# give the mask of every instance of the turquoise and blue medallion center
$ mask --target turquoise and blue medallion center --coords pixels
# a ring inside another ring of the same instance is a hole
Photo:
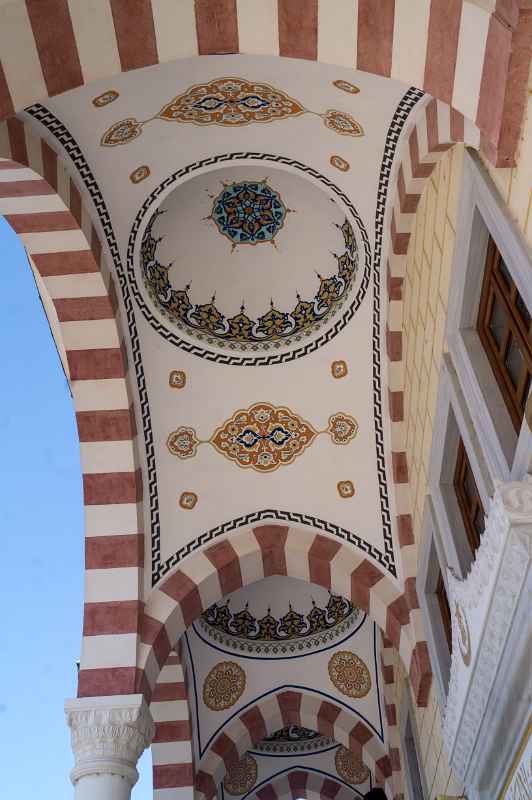
[[[287,210],[279,194],[264,181],[256,182],[243,181],[227,185],[214,201],[211,217],[221,234],[230,239],[234,246],[246,244],[254,245],[266,242],[272,243],[285,221]]]

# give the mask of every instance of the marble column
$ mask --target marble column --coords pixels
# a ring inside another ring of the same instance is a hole
[[[70,776],[75,788],[75,800],[129,800],[132,788],[138,779],[136,764],[144,749],[151,744],[155,728],[149,709],[141,694],[103,697],[91,697],[68,700],[65,705],[67,723],[71,731],[71,742],[75,760],[75,765]]]

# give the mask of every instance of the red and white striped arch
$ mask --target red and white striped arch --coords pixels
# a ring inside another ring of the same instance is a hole
[[[240,715],[230,720],[215,740],[203,758],[196,776],[196,793],[208,800],[212,800],[216,795],[217,788],[227,771],[249,750],[264,738],[285,727],[292,725],[308,728],[333,739],[352,751],[358,759],[368,767],[377,782],[390,788],[391,769],[390,762],[385,746],[360,719],[356,713],[331,701],[326,701],[309,691],[282,690],[262,698]]]
[[[349,788],[337,778],[329,774],[319,773],[299,768],[291,768],[260,786],[256,791],[249,795],[249,800],[287,800],[298,800],[302,798],[309,800],[353,800],[353,787]]]
[[[79,691],[80,696],[139,692],[140,681],[137,666],[137,642],[142,610],[140,591],[144,552],[144,541],[141,512],[142,482],[137,460],[135,419],[127,377],[128,370],[113,281],[106,267],[98,234],[83,206],[79,189],[61,166],[54,151],[42,140],[32,138],[17,119],[10,120],[11,140],[19,162],[0,158],[0,212],[19,236],[40,277],[57,316],[59,331],[66,354],[66,367],[73,397],[79,435],[85,510],[85,601]]]
[[[193,777],[192,734],[186,687],[180,659],[176,652],[171,652],[160,674],[152,696],[150,708],[155,724],[155,734],[151,747],[152,753],[154,800],[168,800],[169,797],[176,798],[180,789],[189,798],[193,790],[194,781]]]
[[[421,89],[453,107],[480,127],[485,151],[496,166],[513,166],[525,101],[532,32],[530,3],[526,0],[372,0],[270,0],[112,0],[15,0],[0,7],[0,120],[7,117],[38,100],[119,73],[183,57],[219,53],[243,53],[301,58],[357,68],[363,71],[397,79]]]
[[[360,551],[348,544],[304,528],[292,528],[276,525],[264,525],[256,528],[241,530],[189,557],[151,593],[145,608],[140,649],[140,666],[145,670],[146,686],[153,686],[171,648],[183,632],[204,610],[227,594],[270,575],[286,575],[315,583],[346,597],[369,614],[397,647],[410,674],[419,703],[424,704],[430,683],[430,670],[426,642],[414,639],[407,600],[394,583]]]
[[[307,800],[353,800],[353,796],[361,798],[361,793],[354,795],[354,790],[358,791],[358,787],[349,787],[339,779],[333,775],[307,770],[298,767],[289,769],[264,784],[249,796],[248,800],[298,800],[303,797]]]

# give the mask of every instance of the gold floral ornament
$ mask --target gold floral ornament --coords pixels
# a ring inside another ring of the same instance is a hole
[[[186,384],[186,373],[181,370],[172,370],[169,375],[169,384],[170,388],[177,389],[183,389]]]
[[[352,751],[340,745],[337,750],[335,756],[335,765],[337,773],[345,782],[354,785],[359,785],[365,783],[369,777],[369,770],[355,755]]]
[[[170,452],[182,459],[186,459],[195,456],[197,452],[197,447],[200,442],[197,438],[194,429],[186,427],[181,427],[171,433],[167,441],[167,445]]]
[[[350,166],[349,162],[342,157],[338,155],[332,155],[330,158],[330,164],[337,169],[342,172],[347,172],[350,170]]]
[[[239,410],[228,420],[214,432],[211,442],[220,453],[243,468],[250,467],[260,472],[270,472],[281,466],[292,463],[314,440],[317,433],[309,423],[285,407],[274,407],[267,403],[258,403],[246,410]]]
[[[355,137],[363,136],[364,132],[362,126],[349,114],[345,112],[329,109],[322,115],[325,126],[329,129],[341,135],[347,135]]]
[[[328,431],[331,438],[334,443],[340,445],[348,444],[356,435],[358,431],[358,424],[352,416],[342,412],[338,412],[329,418]]]
[[[333,378],[338,379],[344,378],[348,374],[348,370],[347,363],[343,360],[339,360],[337,361],[333,361],[331,365],[331,373]]]
[[[210,710],[217,711],[221,711],[231,707],[238,701],[244,691],[246,684],[246,677],[244,671],[237,663],[230,661],[220,662],[212,668],[205,679],[203,687],[203,699],[204,703]]]
[[[243,758],[231,766],[224,778],[223,785],[227,793],[234,796],[239,796],[244,794],[250,790],[255,784],[258,772],[257,763],[252,756],[246,753]]]
[[[322,114],[310,111],[283,91],[266,83],[252,81],[237,77],[224,77],[194,85],[172,99],[154,116],[143,121],[139,121],[132,117],[115,123],[102,135],[101,146],[114,146],[127,143],[139,136],[144,126],[156,119],[183,124],[194,124],[199,126],[218,125],[229,127],[237,127],[254,123],[270,123],[311,112],[322,117],[326,127],[344,135],[361,136],[363,132],[360,124],[345,112],[329,110]]]
[[[179,505],[182,509],[187,510],[192,510],[198,502],[198,495],[191,491],[187,491],[182,493],[179,499]]]
[[[142,132],[143,123],[139,123],[135,118],[128,118],[112,125],[104,135],[101,141],[102,145],[110,147],[128,143],[139,136]]]
[[[142,165],[135,169],[130,175],[130,180],[133,184],[137,184],[148,178],[151,173],[150,168],[146,165]]]
[[[199,439],[194,428],[182,426],[169,434],[167,441],[167,447],[171,453],[181,459],[187,459],[196,455],[198,444],[210,444],[222,455],[242,468],[251,468],[262,473],[272,472],[281,466],[290,464],[310,446],[318,435],[328,434],[335,445],[347,445],[357,434],[358,424],[353,417],[343,412],[338,412],[330,416],[327,429],[319,431],[287,407],[278,407],[266,402],[254,404],[247,409],[239,409],[215,431],[207,441]]]
[[[350,651],[338,651],[330,658],[328,666],[328,670],[330,678],[335,687],[343,694],[349,697],[357,699],[363,698],[369,693],[372,684],[370,673],[365,663],[357,655]]]
[[[111,103],[116,100],[119,96],[118,92],[114,90],[108,90],[93,99],[92,103],[96,108],[100,108],[105,106]]]
[[[346,499],[353,497],[355,494],[355,489],[352,481],[348,480],[344,480],[337,483],[337,489],[339,494],[341,498]]]
[[[335,87],[345,92],[352,94],[359,94],[360,90],[357,86],[345,80],[341,79],[338,79],[332,82]]]

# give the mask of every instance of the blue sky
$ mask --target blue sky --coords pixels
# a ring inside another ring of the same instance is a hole
[[[1,442],[0,519],[0,600],[2,611],[2,657],[0,661],[0,739],[2,751],[2,796],[25,800],[38,794],[40,800],[61,800],[74,797],[68,776],[73,761],[63,709],[64,699],[76,695],[76,662],[80,652],[83,606],[83,504],[78,440],[71,397],[23,247],[4,219],[0,216],[0,294],[3,299],[0,321],[0,338],[3,366],[0,419]],[[133,792],[134,800],[152,799],[151,758],[147,752],[139,765],[141,777]]]

